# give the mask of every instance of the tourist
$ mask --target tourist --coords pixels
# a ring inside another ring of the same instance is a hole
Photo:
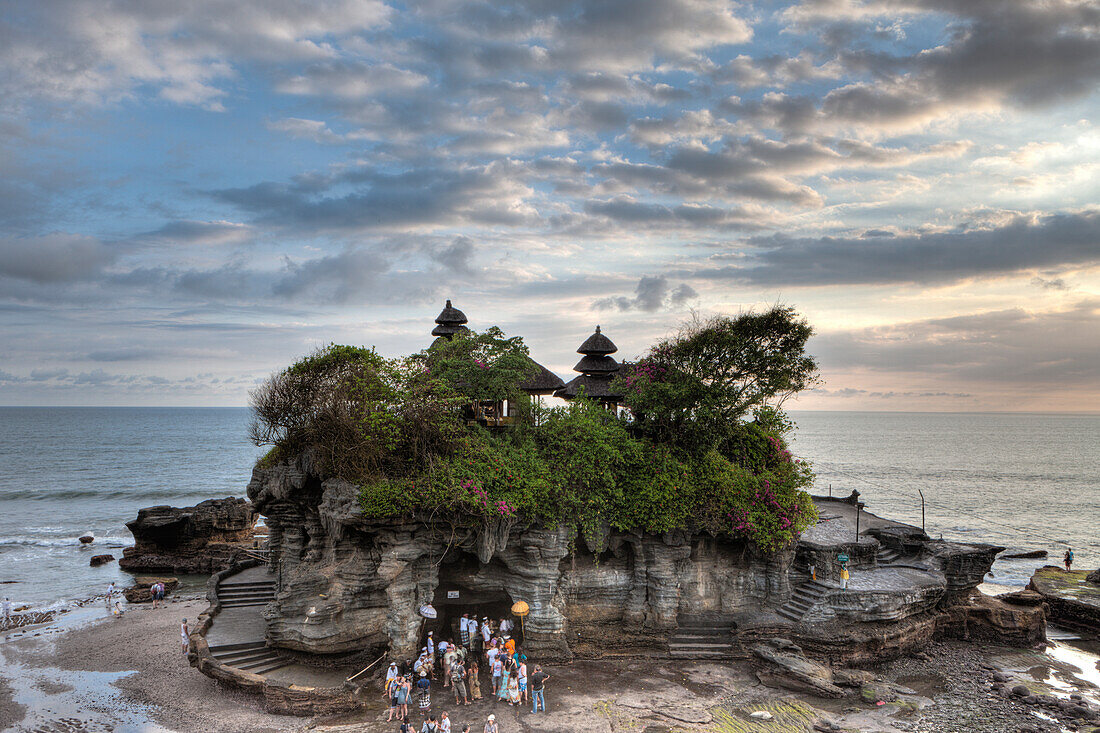
[[[509,704],[513,707],[520,702],[520,693],[518,677],[518,672],[513,671],[508,677],[507,688],[507,697]]]
[[[186,656],[189,648],[189,632],[187,619],[183,617],[181,624],[181,643],[183,656]]]
[[[509,657],[514,657],[516,650],[516,645],[515,640],[508,636],[505,636],[504,648]]]
[[[479,670],[476,657],[471,657],[467,673],[467,679],[469,687],[470,697],[475,701],[483,699],[480,689]]]
[[[817,581],[816,574],[816,567],[814,564],[810,564],[808,570],[809,568],[809,573],[812,581]]]
[[[494,646],[490,646],[486,653],[486,657],[488,664],[489,669],[491,670],[494,662],[499,654],[499,650]]]
[[[1074,554],[1072,548],[1066,550],[1066,552],[1063,559],[1064,561],[1066,572],[1071,571],[1071,567],[1074,560]]]
[[[447,712],[443,711],[440,716],[439,729],[439,733],[451,733],[451,723]]]
[[[400,733],[414,733],[414,729],[410,722],[408,717],[406,716],[402,719],[402,724],[400,728]]]
[[[468,646],[470,641],[469,620],[469,613],[464,613],[459,621],[460,627],[460,642],[463,647]]]
[[[105,604],[108,609],[110,609],[112,605],[113,600],[113,596],[115,592],[115,585],[113,582],[109,584],[106,595],[106,599]]]
[[[492,690],[493,694],[498,694],[502,684],[503,664],[498,655],[494,655],[490,664],[490,672],[492,680]]]
[[[481,636],[484,647],[488,647],[490,640],[492,637],[492,629],[489,623],[488,617],[483,617],[481,628]]]
[[[434,679],[435,654],[436,650],[433,634],[434,632],[429,631],[428,634],[426,650],[428,655],[427,660],[428,670]]]
[[[501,676],[499,682],[499,686],[495,687],[497,701],[508,701],[508,685],[510,678],[510,674],[504,667],[504,662],[502,658],[498,656],[497,661],[501,666]]]
[[[11,610],[12,606],[11,601],[9,597],[5,597],[2,604],[2,613],[4,621],[10,621],[11,617]]]
[[[500,620],[499,629],[500,634],[506,638],[510,635],[513,627],[513,623],[509,618],[505,618]]]
[[[523,702],[528,702],[527,688],[528,684],[526,658],[524,654],[520,659],[518,671],[518,677],[519,687]]]
[[[467,723],[463,725],[461,733],[470,733],[470,725],[471,724]]]
[[[401,677],[397,676],[391,677],[387,676],[384,691],[389,707],[389,714],[386,721],[389,722],[395,717],[401,719],[399,700],[398,693],[401,687],[403,681]],[[396,670],[395,666],[391,665],[392,669]]]
[[[531,696],[532,704],[532,713],[537,713],[541,704],[543,712],[547,711],[544,696],[544,684],[551,677],[543,672],[540,665],[535,665],[535,670],[530,679]]]
[[[450,668],[450,672],[449,676],[455,697],[456,705],[462,704],[466,705],[470,704],[469,697],[465,681],[467,674],[466,668],[460,661],[456,660]]]
[[[841,585],[841,589],[847,589],[849,580],[849,572],[846,565],[842,565],[841,570],[840,577]]]
[[[487,719],[484,729],[484,733],[499,733],[498,727],[495,721],[495,715],[490,714]]]
[[[417,683],[418,691],[418,706],[422,714],[426,714],[430,712],[431,701],[430,692],[430,686],[431,684],[426,672],[422,671],[420,674],[420,678]]]
[[[121,606],[119,601],[115,601],[114,606],[112,610],[112,614],[117,617],[121,618],[125,612]]]
[[[159,595],[158,593],[159,583],[154,583],[149,587],[150,596],[152,603],[152,608],[157,610],[158,606]]]
[[[439,733],[439,728],[434,715],[429,715],[427,720],[424,723],[421,729],[421,733]]]
[[[389,698],[393,698],[391,686],[391,683],[400,676],[397,663],[392,661],[391,662],[386,673],[384,689],[384,697]]]
[[[397,695],[397,714],[407,722],[408,720],[408,704],[412,695],[411,678],[407,677],[400,677]]]

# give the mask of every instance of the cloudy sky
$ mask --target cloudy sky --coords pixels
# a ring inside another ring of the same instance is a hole
[[[242,405],[255,382],[316,346],[330,341],[369,345],[394,355],[422,348],[444,299],[452,297],[476,328],[495,323],[526,338],[536,358],[567,376],[577,346],[599,322],[629,359],[694,312],[736,312],[780,302],[794,305],[812,321],[825,385],[792,406],[809,409],[965,410],[1100,410],[1100,3],[1095,0],[830,0],[742,3],[715,0],[428,0],[402,3],[377,0],[171,0],[0,0],[0,404]]]

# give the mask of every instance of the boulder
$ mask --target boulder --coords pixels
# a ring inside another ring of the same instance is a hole
[[[1100,586],[1088,580],[1088,574],[1084,571],[1067,571],[1057,566],[1046,566],[1034,572],[1027,588],[1042,596],[1049,611],[1049,620],[1060,625],[1091,631],[1100,631]]]
[[[82,544],[90,544],[94,541],[94,537],[91,535],[85,535],[78,538],[79,542]]]
[[[97,567],[113,561],[115,560],[114,556],[110,554],[103,554],[99,555],[91,556],[89,563],[90,567]]]
[[[1048,557],[1048,552],[1045,550],[1023,550],[1015,551],[1016,550],[1004,553],[999,556],[1000,559],[1044,559]]]
[[[834,683],[832,671],[822,664],[807,659],[799,646],[787,639],[777,638],[764,641],[752,647],[754,666],[757,678],[765,685],[831,698],[839,698],[844,696],[844,691]]]
[[[149,588],[155,583],[160,582],[164,584],[166,596],[172,592],[179,584],[178,578],[172,577],[158,577],[140,576],[135,578],[134,585],[122,591],[128,603],[144,603],[153,601],[152,600]]]
[[[1091,583],[1100,585],[1100,569],[1098,569],[1093,571],[1086,576],[1086,580]]]
[[[231,498],[204,501],[192,507],[155,506],[139,510],[137,518],[126,525],[134,536],[135,546],[125,549],[119,563],[121,568],[133,572],[207,574],[227,569],[241,550],[252,548],[254,528],[259,515],[246,499]]]

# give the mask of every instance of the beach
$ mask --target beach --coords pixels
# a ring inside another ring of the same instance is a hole
[[[1086,679],[1090,672],[1057,660],[1058,654],[950,640],[933,644],[923,653],[870,667],[876,690],[903,691],[881,706],[856,699],[831,700],[761,685],[747,661],[720,664],[705,662],[676,663],[662,660],[601,659],[548,668],[553,680],[547,683],[549,714],[530,715],[528,708],[483,702],[471,708],[455,708],[449,691],[435,690],[433,711],[449,710],[455,722],[471,722],[478,731],[488,713],[495,713],[502,732],[519,731],[534,733],[641,731],[704,731],[729,732],[809,731],[816,722],[863,733],[967,731],[971,733],[1069,730],[1037,715],[1033,707],[994,690],[992,674],[1006,672],[1027,680],[1029,687],[1063,697],[1080,692],[1092,702],[1100,702],[1100,691]],[[0,729],[29,733],[87,733],[103,731],[224,733],[230,731],[362,731],[371,733],[397,730],[378,697],[371,697],[366,708],[345,715],[303,718],[266,714],[258,698],[221,686],[188,666],[179,649],[179,622],[182,617],[193,618],[207,605],[199,598],[169,602],[165,608],[132,607],[122,618],[112,618],[96,603],[63,615],[54,623],[21,629],[0,638]],[[1077,664],[1097,663],[1095,638],[1070,648]],[[769,711],[772,721],[753,720],[750,714]]]

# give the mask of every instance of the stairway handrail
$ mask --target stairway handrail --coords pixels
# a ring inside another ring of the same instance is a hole
[[[388,655],[385,653],[377,659],[366,667],[350,677],[349,677],[344,681],[349,682],[361,675],[367,671],[376,664]]]

